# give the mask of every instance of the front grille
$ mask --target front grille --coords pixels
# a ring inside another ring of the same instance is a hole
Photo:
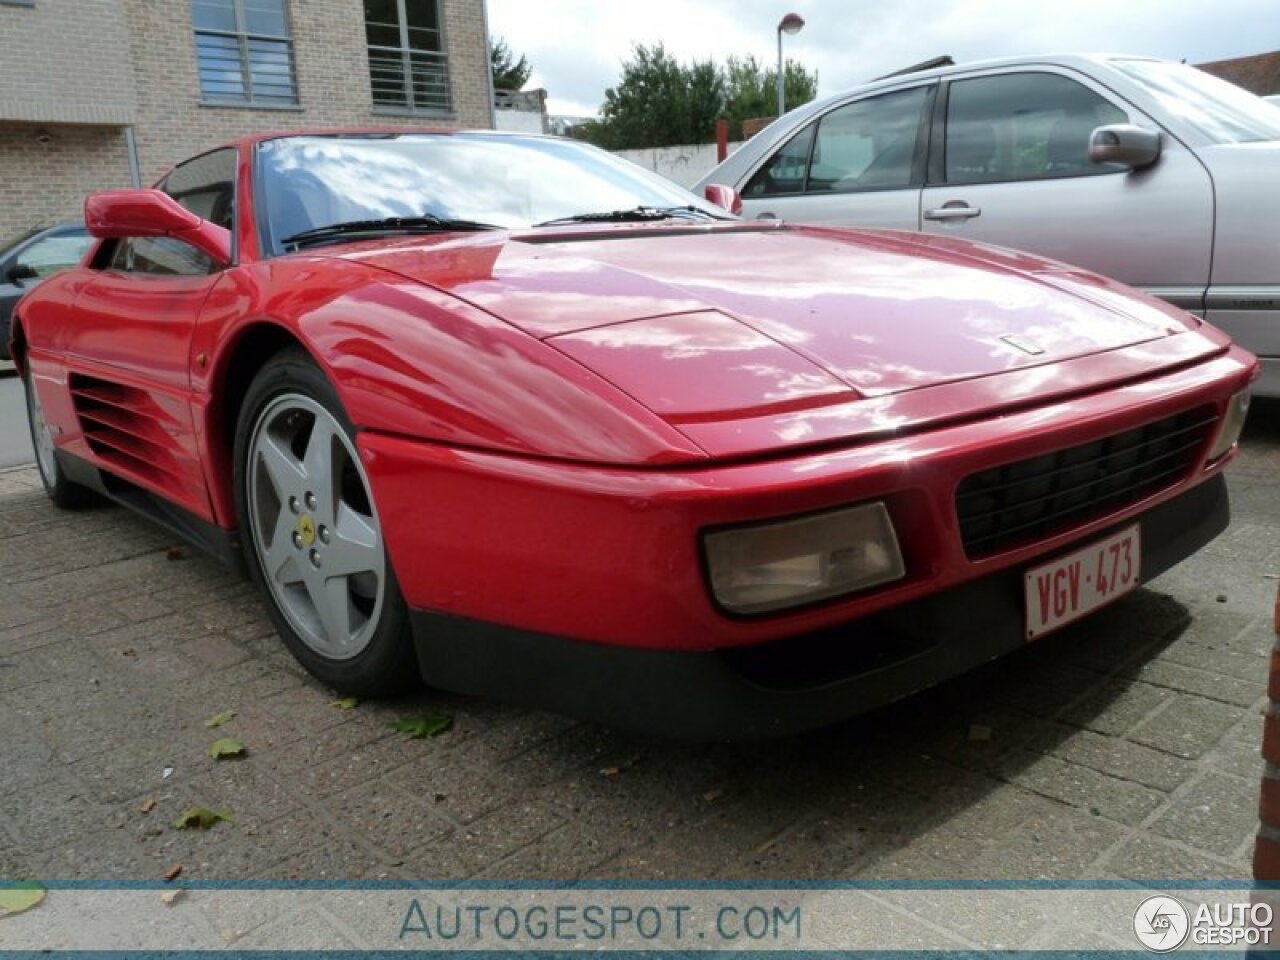
[[[984,557],[1052,535],[1126,507],[1179,482],[1190,472],[1206,445],[1217,419],[1214,409],[1202,407],[1101,439],[971,474],[957,488],[956,505],[964,549],[970,559]]]

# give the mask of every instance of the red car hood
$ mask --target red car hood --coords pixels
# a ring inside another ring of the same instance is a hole
[[[1198,322],[1188,315],[1095,275],[1007,250],[920,235],[745,223],[715,227],[673,226],[669,223],[409,239],[353,246],[341,254],[431,285],[496,315],[576,359],[674,423],[758,416],[893,395],[1098,354],[1183,333]]]

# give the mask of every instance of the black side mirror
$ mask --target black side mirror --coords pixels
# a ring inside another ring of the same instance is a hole
[[[7,275],[8,280],[12,283],[19,286],[23,286],[23,281],[37,279],[39,279],[39,274],[35,268],[28,264],[19,263],[11,267]]]

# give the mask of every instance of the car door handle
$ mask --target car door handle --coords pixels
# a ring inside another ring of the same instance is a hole
[[[949,206],[927,209],[923,215],[924,219],[934,221],[964,220],[979,216],[981,212],[981,208],[965,205],[961,205]]]

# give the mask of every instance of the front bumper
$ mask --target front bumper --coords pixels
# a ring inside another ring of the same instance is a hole
[[[602,466],[509,456],[363,431],[358,436],[387,548],[409,607],[540,634],[630,648],[692,653],[751,646],[821,631],[932,596],[1003,570],[1024,567],[1121,524],[1219,474],[1230,455],[1206,464],[1207,447],[1182,479],[1147,497],[1058,532],[973,560],[964,551],[955,497],[959,485],[974,472],[1107,437],[1190,409],[1211,408],[1219,418],[1230,396],[1246,385],[1257,368],[1252,357],[1234,352],[1207,362],[1103,392],[922,431],[888,435],[848,446],[764,461],[651,469]],[[730,617],[711,602],[699,538],[705,530],[822,511],[866,501],[884,502],[892,518],[908,574],[899,581],[812,606],[751,617]]]
[[[745,648],[703,652],[645,650],[579,641],[421,610],[411,612],[414,640],[424,678],[435,687],[550,709],[628,729],[687,739],[748,739],[781,736],[865,712],[962,673],[1024,645],[1023,567],[1009,568],[891,610],[820,631]],[[1145,583],[1202,547],[1226,528],[1229,518],[1228,493],[1221,474],[1139,516],[1143,549],[1141,579]]]

